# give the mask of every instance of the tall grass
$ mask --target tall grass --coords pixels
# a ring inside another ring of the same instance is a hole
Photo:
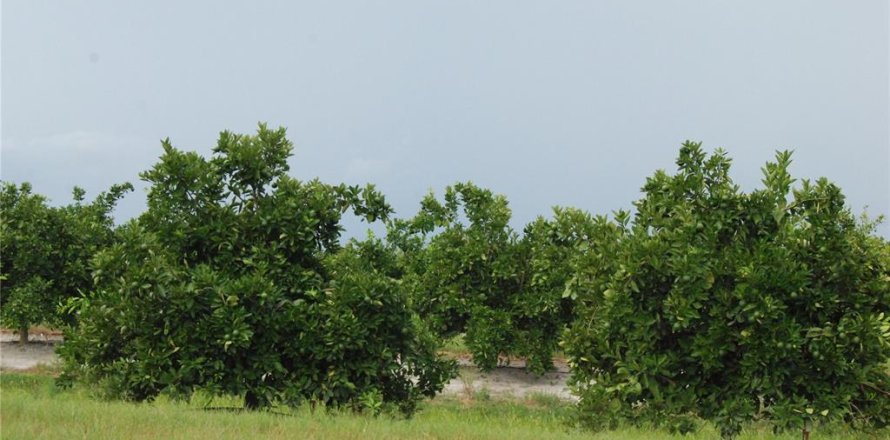
[[[0,378],[0,438],[5,440],[22,439],[286,439],[614,439],[714,439],[718,434],[709,426],[691,436],[673,436],[664,432],[629,428],[605,433],[589,433],[568,427],[564,421],[571,408],[570,404],[547,396],[536,396],[520,401],[436,399],[424,404],[418,415],[408,420],[321,411],[312,412],[306,408],[273,412],[250,412],[234,410],[206,409],[205,406],[234,407],[239,400],[195,398],[189,403],[163,399],[147,404],[102,401],[91,398],[86,389],[58,390],[48,376],[1,373]],[[797,439],[798,432],[775,437],[766,428],[749,428],[740,439]],[[852,439],[861,437],[841,429],[814,433],[813,439]]]

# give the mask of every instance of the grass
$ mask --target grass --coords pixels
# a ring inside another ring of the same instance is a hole
[[[0,378],[0,439],[68,439],[75,438],[98,439],[239,439],[243,438],[262,439],[356,439],[375,438],[398,439],[617,439],[679,439],[692,440],[717,438],[716,432],[710,426],[690,436],[673,436],[663,431],[628,428],[610,432],[590,433],[569,427],[564,420],[572,411],[570,404],[547,395],[533,395],[524,400],[499,400],[488,398],[465,400],[440,398],[424,403],[419,414],[408,420],[321,411],[312,412],[304,407],[284,413],[207,410],[203,406],[224,407],[237,406],[237,399],[192,399],[191,403],[171,401],[167,399],[142,404],[102,401],[91,398],[87,389],[61,390],[55,387],[51,376],[37,374],[1,373]],[[799,432],[776,437],[765,427],[751,427],[739,439],[798,439]],[[851,439],[863,437],[840,428],[813,432],[813,439]]]
[[[470,358],[471,354],[465,343],[463,334],[458,335],[444,340],[439,352],[442,354],[452,358]]]
[[[444,340],[439,350],[439,353],[451,359],[472,359],[472,354],[467,346],[466,346],[464,334],[460,334]],[[558,350],[552,354],[554,362],[561,364],[565,364],[567,361],[566,355],[560,350]],[[522,360],[524,363],[524,358],[514,358],[511,360]]]

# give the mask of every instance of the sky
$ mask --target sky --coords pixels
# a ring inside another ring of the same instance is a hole
[[[161,152],[160,140],[168,137],[177,148],[209,154],[221,130],[253,133],[259,120],[286,127],[295,147],[290,173],[303,180],[318,177],[330,183],[376,183],[402,218],[415,214],[423,194],[466,179],[508,197],[517,229],[557,205],[578,207],[599,215],[631,207],[647,177],[659,169],[671,170],[683,140],[701,141],[707,151],[723,147],[733,160],[732,178],[747,191],[760,187],[761,167],[780,149],[794,149],[793,175],[800,178],[827,177],[843,189],[853,212],[890,215],[890,7],[886,0],[834,1],[801,0],[695,1],[279,1],[52,1],[2,0],[0,12],[0,179],[17,183],[27,181],[57,204],[69,204],[72,186],[80,185],[91,195],[128,180],[138,187],[116,210],[118,222],[137,216],[145,207],[145,186],[137,175],[152,166]],[[348,235],[364,235],[359,224],[350,218]],[[884,223],[878,233],[890,238],[890,225]]]

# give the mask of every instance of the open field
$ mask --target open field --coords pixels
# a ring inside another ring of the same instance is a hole
[[[440,398],[424,403],[421,410],[414,418],[407,420],[318,411],[314,413],[305,408],[294,410],[279,409],[274,412],[247,413],[236,410],[211,410],[204,407],[232,407],[238,405],[234,399],[210,399],[195,397],[190,403],[161,400],[147,404],[102,401],[91,398],[85,389],[61,390],[54,387],[52,377],[46,375],[3,372],[0,377],[0,436],[4,439],[66,439],[77,438],[100,439],[246,439],[361,439],[372,438],[407,439],[711,439],[718,436],[708,425],[692,436],[674,436],[662,431],[627,428],[612,432],[590,433],[571,428],[565,421],[572,411],[570,403],[549,396],[531,395],[524,399],[497,399],[481,393],[471,396]],[[840,428],[818,428],[812,439],[834,439],[883,438],[848,432]],[[751,427],[744,432],[740,439],[797,439],[799,432],[776,436],[765,427]]]

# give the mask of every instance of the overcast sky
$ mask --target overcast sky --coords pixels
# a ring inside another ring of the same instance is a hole
[[[468,179],[509,197],[517,228],[556,205],[576,206],[598,214],[631,206],[646,178],[659,168],[672,170],[679,145],[686,139],[702,141],[708,150],[723,146],[734,160],[733,177],[746,191],[759,186],[760,168],[779,149],[795,149],[793,175],[808,178],[827,177],[842,186],[854,211],[890,214],[890,82],[888,52],[890,13],[887,0],[831,1],[456,1],[310,2],[52,1],[2,0],[1,176],[6,181],[28,181],[58,204],[69,203],[72,185],[81,185],[92,195],[116,182],[131,181],[139,188],[119,206],[118,220],[134,217],[144,209],[145,189],[137,173],[150,167],[161,151],[159,140],[168,136],[177,147],[208,154],[221,129],[253,133],[259,120],[286,127],[296,147],[291,173],[304,180],[317,176],[328,182],[377,183],[401,216],[413,215],[423,194]]]

